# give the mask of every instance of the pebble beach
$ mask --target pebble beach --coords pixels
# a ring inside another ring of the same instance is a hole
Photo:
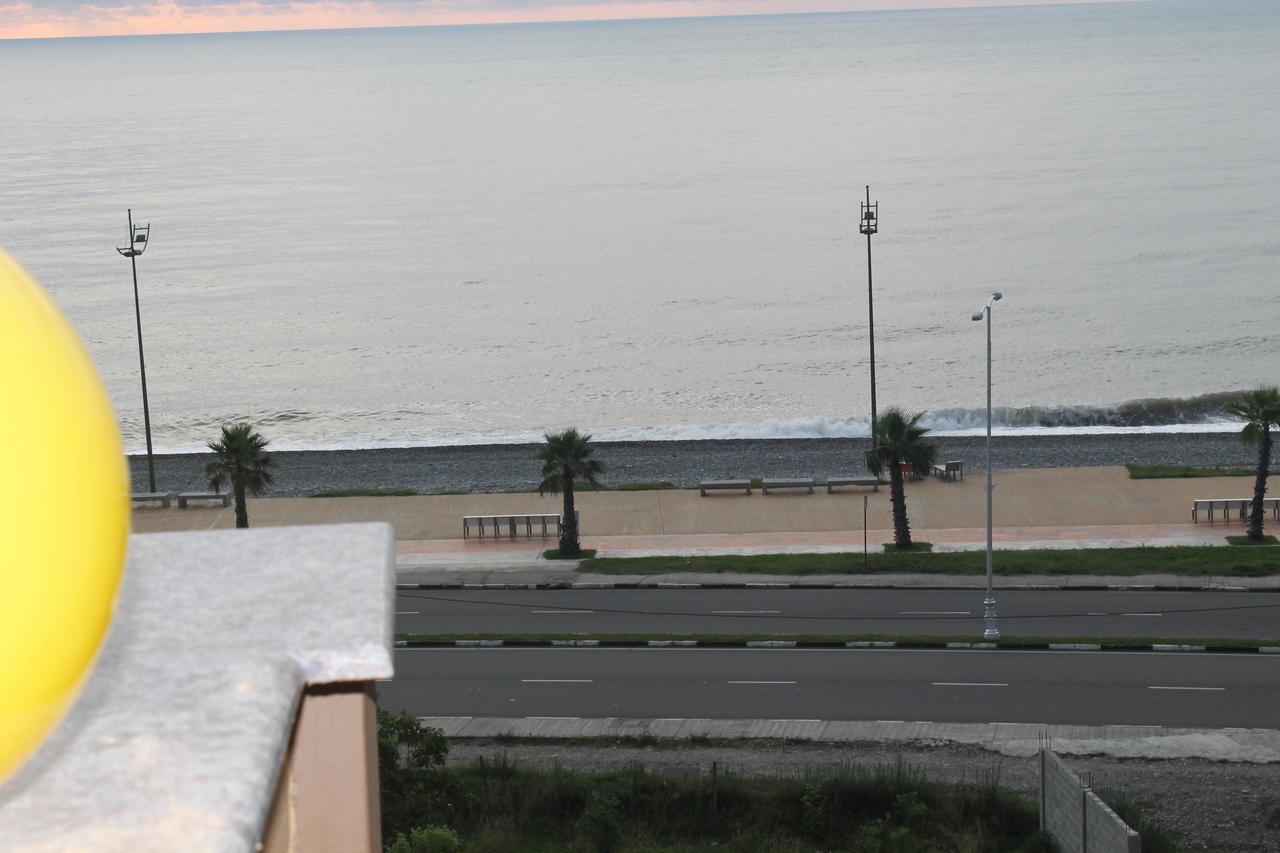
[[[406,488],[425,494],[450,492],[533,490],[540,478],[535,444],[507,444],[276,452],[276,480],[268,495],[280,497],[305,496],[329,490],[360,488]],[[596,456],[606,465],[605,485],[664,481],[686,488],[708,478],[812,476],[820,480],[830,475],[864,471],[861,460],[867,439],[843,438],[599,443]],[[1233,432],[1036,435],[1001,435],[991,439],[994,469],[1114,466],[1131,463],[1237,467],[1253,467],[1257,453]],[[200,454],[156,455],[157,487],[167,491],[204,490],[203,467],[212,457]],[[985,459],[985,436],[942,436],[935,439],[938,460],[963,460],[966,471],[983,470]],[[145,456],[129,457],[134,490],[147,491]]]

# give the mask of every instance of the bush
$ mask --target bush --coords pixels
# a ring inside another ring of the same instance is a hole
[[[463,847],[462,839],[451,828],[440,826],[429,826],[411,829],[408,837],[401,833],[386,849],[386,853],[460,853]]]
[[[618,813],[618,800],[607,794],[597,793],[592,795],[586,808],[577,822],[576,828],[580,837],[590,843],[586,849],[596,853],[613,853],[620,845],[624,836]]]

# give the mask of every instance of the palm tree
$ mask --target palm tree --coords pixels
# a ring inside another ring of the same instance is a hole
[[[1269,468],[1272,442],[1271,429],[1280,424],[1280,388],[1272,386],[1245,392],[1239,400],[1226,406],[1227,412],[1246,421],[1240,437],[1245,443],[1258,445],[1259,453],[1253,498],[1250,511],[1247,534],[1250,539],[1259,540],[1263,539],[1264,499]]]
[[[206,465],[205,474],[216,493],[226,482],[230,482],[234,497],[237,528],[249,528],[246,504],[246,493],[259,495],[272,483],[272,470],[275,461],[264,451],[268,442],[246,422],[230,426],[223,425],[220,441],[208,443],[209,448],[217,456],[216,460]]]
[[[559,546],[560,555],[573,556],[581,552],[578,534],[578,526],[574,500],[574,483],[577,478],[593,485],[599,485],[597,475],[603,473],[604,467],[598,460],[590,458],[595,449],[591,444],[591,436],[580,434],[576,428],[568,428],[561,432],[545,434],[545,443],[538,453],[538,458],[543,462],[542,471],[543,479],[538,488],[540,494],[561,492],[563,496],[563,507]]]
[[[889,471],[895,545],[899,548],[911,548],[912,544],[905,501],[903,465],[919,476],[928,476],[935,461],[935,447],[922,439],[929,429],[917,425],[924,412],[908,417],[900,408],[894,407],[887,410],[876,419],[874,431],[874,445],[866,454],[866,463],[878,479],[886,466]]]

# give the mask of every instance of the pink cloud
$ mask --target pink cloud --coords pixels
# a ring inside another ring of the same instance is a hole
[[[804,0],[620,0],[616,2],[535,2],[524,8],[493,8],[481,0],[423,0],[403,2],[366,0],[271,3],[250,0],[190,6],[170,0],[109,6],[91,4],[50,8],[25,0],[0,6],[0,39],[78,36],[246,31],[539,22],[787,13],[1058,4],[1064,2],[1101,2],[1105,0]]]

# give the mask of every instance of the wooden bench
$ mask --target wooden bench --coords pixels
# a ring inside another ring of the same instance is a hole
[[[762,480],[762,492],[767,495],[771,489],[806,488],[809,494],[814,494],[814,480],[811,476],[807,478],[775,478]]]
[[[174,497],[174,494],[170,492],[149,492],[145,493],[133,493],[131,497],[133,502],[159,502],[163,508],[169,508]]]
[[[936,464],[932,466],[933,473],[938,479],[954,481],[958,478],[959,480],[963,481],[963,461],[954,460],[952,461],[947,461],[940,465]]]
[[[825,483],[828,493],[832,493],[833,488],[843,486],[858,486],[862,487],[871,486],[873,491],[878,491],[881,484],[880,478],[861,476],[851,476],[849,477],[828,477]]]
[[[525,538],[533,538],[535,526],[539,528],[541,538],[547,538],[553,534],[549,532],[549,523],[554,522],[554,535],[558,536],[561,531],[561,516],[557,514],[503,514],[499,515],[485,515],[463,516],[463,540],[472,538],[474,525],[477,538],[484,539],[486,534],[486,523],[491,527],[491,535],[494,539],[501,537],[505,528],[510,538],[516,538],[519,526],[523,525]]]
[[[186,508],[190,501],[217,501],[221,503],[224,508],[230,506],[231,498],[230,493],[206,492],[184,492],[177,495],[178,508]]]
[[[705,497],[708,490],[744,490],[749,496],[752,492],[752,481],[749,479],[732,479],[730,480],[702,480],[699,485],[700,495]]]
[[[1232,511],[1236,512],[1240,520],[1247,519],[1253,499],[1199,499],[1193,500],[1192,517],[1194,523],[1198,523],[1199,513],[1203,511],[1207,512],[1209,522],[1213,524],[1215,512],[1222,511],[1223,520],[1230,520]],[[1274,519],[1280,520],[1280,498],[1263,498],[1263,510],[1271,510]]]

